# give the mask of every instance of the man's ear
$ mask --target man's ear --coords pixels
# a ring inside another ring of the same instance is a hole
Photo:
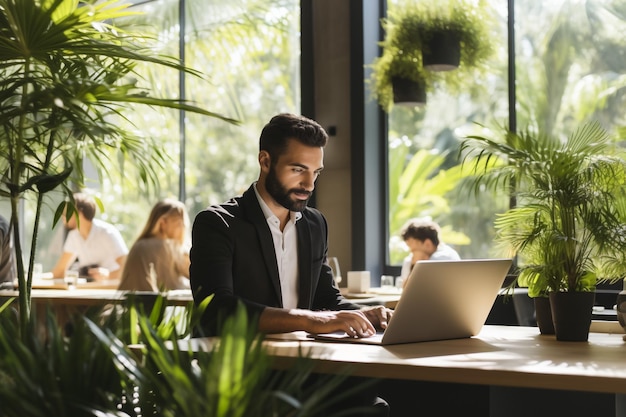
[[[271,158],[269,153],[266,150],[262,150],[259,152],[258,159],[260,167],[263,172],[269,172],[269,171],[271,164]]]
[[[437,250],[437,245],[435,245],[433,241],[429,238],[428,237],[425,241],[426,244],[430,253],[432,254],[433,253]]]

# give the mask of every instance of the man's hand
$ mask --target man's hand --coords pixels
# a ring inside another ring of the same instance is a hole
[[[376,326],[382,329],[386,328],[388,321],[393,311],[380,306],[356,310],[322,311],[315,311],[300,309],[293,309],[289,310],[271,307],[265,308],[259,319],[259,330],[265,333],[280,333],[296,331],[304,331],[314,334],[337,332],[342,331],[351,337],[357,338],[373,336],[376,332]]]
[[[344,331],[349,336],[357,338],[365,337],[369,337],[375,334],[376,330],[373,324],[361,310],[320,311],[311,311],[301,310],[302,314],[306,315],[307,319],[307,325],[304,330],[314,334]]]
[[[390,309],[383,306],[376,306],[374,307],[367,307],[360,310],[375,327],[377,329],[383,330],[387,328],[388,322],[391,318],[393,314],[393,310]]]

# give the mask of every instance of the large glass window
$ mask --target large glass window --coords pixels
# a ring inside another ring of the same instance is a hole
[[[534,126],[554,135],[565,135],[582,122],[596,119],[613,132],[624,123],[623,111],[625,98],[626,64],[625,54],[626,8],[622,2],[595,0],[584,1],[566,0],[539,2],[532,0],[518,0],[514,2],[515,58],[515,72],[509,72],[507,25],[508,15],[507,2],[500,0],[487,0],[486,4],[496,12],[497,18],[492,29],[498,51],[491,59],[483,76],[470,81],[471,88],[453,94],[441,85],[427,95],[427,104],[422,108],[394,106],[388,116],[389,186],[389,265],[398,265],[408,252],[399,235],[403,223],[410,217],[430,217],[442,226],[442,238],[465,258],[491,257],[501,254],[493,244],[493,220],[496,213],[504,211],[509,205],[508,197],[485,192],[476,197],[467,193],[457,172],[460,162],[458,152],[459,144],[465,137],[478,129],[498,129]],[[515,94],[515,109],[509,109],[509,91]],[[396,7],[407,0],[390,1],[389,8]],[[515,84],[509,85],[509,73],[515,75]]]
[[[184,199],[192,219],[197,212],[210,204],[219,203],[243,191],[258,174],[256,159],[259,131],[270,116],[280,112],[300,112],[300,6],[297,0],[153,0],[149,1],[135,1],[132,10],[141,11],[128,23],[154,36],[158,42],[158,53],[181,58],[187,66],[203,73],[201,78],[149,65],[140,68],[143,85],[160,97],[183,97],[208,110],[239,121],[237,126],[218,119],[181,113],[173,110],[130,108],[124,115],[137,134],[160,140],[168,156],[167,163],[160,167],[159,188],[149,193],[139,188],[130,171],[120,172],[112,169],[104,179],[92,174],[88,184],[102,200],[105,210],[98,217],[117,225],[130,248],[144,223],[153,204],[160,198],[171,197]],[[65,234],[61,224],[52,230],[53,209],[61,196],[52,194],[47,197],[48,210],[41,224],[37,260],[49,271],[60,255]],[[33,219],[26,204],[26,238],[30,237],[29,223]]]

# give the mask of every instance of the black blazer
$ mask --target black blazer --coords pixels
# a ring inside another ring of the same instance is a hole
[[[224,204],[212,206],[199,213],[194,220],[192,235],[190,278],[195,304],[214,294],[202,319],[205,334],[215,334],[219,322],[234,311],[238,300],[242,301],[251,317],[258,317],[266,306],[282,307],[282,300],[278,269],[271,232],[252,186],[242,196],[234,198]],[[334,282],[332,272],[327,262],[327,222],[317,209],[306,208],[296,223],[298,246],[298,263],[299,273],[298,308],[314,310],[329,310],[356,309],[360,307],[344,300]]]

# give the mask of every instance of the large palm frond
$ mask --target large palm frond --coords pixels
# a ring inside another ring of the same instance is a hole
[[[59,187],[69,197],[75,187],[82,187],[84,182],[83,161],[89,159],[100,173],[115,169],[124,170],[128,165],[133,166],[139,182],[145,185],[147,191],[158,187],[158,172],[167,158],[157,139],[143,133],[130,131],[118,122],[120,118],[132,120],[127,104],[136,104],[180,109],[229,122],[235,121],[182,100],[154,97],[140,83],[140,76],[134,71],[139,62],[171,68],[198,76],[202,74],[180,64],[177,59],[154,54],[151,47],[153,40],[149,36],[128,31],[114,24],[115,20],[131,15],[128,5],[116,0],[101,1],[51,0],[0,0],[0,195],[11,199],[11,220],[14,236],[20,297],[20,312],[24,322],[29,318],[31,281],[43,195]],[[27,278],[23,264],[18,201],[31,191],[36,197],[36,211]]]

